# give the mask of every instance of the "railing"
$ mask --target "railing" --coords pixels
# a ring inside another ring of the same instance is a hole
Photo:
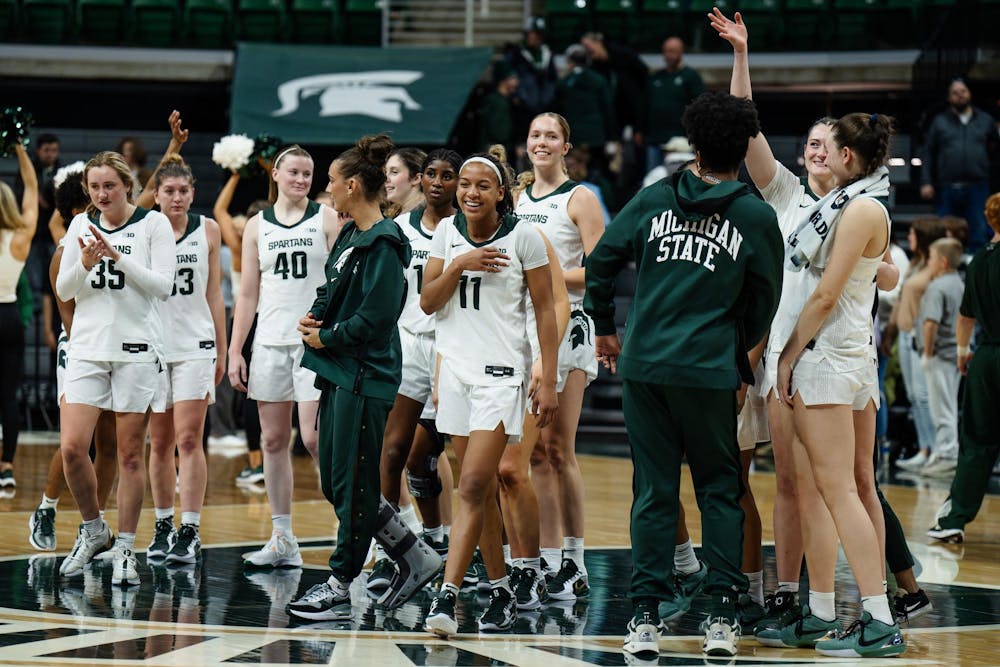
[[[532,14],[532,0],[382,0],[381,42],[383,46],[421,45],[434,46],[488,46],[497,45],[518,35]]]

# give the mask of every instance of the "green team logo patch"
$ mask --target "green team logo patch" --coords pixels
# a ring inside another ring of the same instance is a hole
[[[571,330],[570,339],[573,350],[585,344],[591,345],[592,341],[589,320],[583,310],[575,310],[571,312]]]

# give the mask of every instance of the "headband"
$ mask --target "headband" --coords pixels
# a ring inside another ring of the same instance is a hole
[[[279,165],[280,161],[286,154],[298,149],[298,150],[302,150],[298,145],[292,146],[286,149],[280,153],[278,155],[273,162],[273,164],[276,168]]]
[[[476,156],[467,159],[462,165],[459,172],[468,165],[474,163],[478,163],[486,165],[497,175],[500,184],[502,187],[504,183],[504,179],[499,169],[494,162],[486,158]]]

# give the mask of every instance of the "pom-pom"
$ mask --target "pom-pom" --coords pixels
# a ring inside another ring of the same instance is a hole
[[[213,145],[212,159],[216,164],[229,171],[241,170],[250,163],[255,151],[255,141],[244,135],[238,134],[224,136]]]
[[[81,177],[86,165],[83,161],[77,161],[69,165],[65,166],[59,168],[53,178],[54,187],[58,189],[67,178],[75,174]]]
[[[253,174],[259,173],[272,169],[274,159],[277,155],[283,143],[280,138],[267,134],[261,134],[255,137]]]
[[[30,128],[33,123],[32,115],[22,107],[5,107],[0,115],[0,155],[5,157],[11,154],[17,144],[28,145]]]

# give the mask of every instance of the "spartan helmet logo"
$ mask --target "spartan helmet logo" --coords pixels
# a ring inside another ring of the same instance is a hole
[[[309,76],[286,81],[278,86],[277,93],[282,108],[272,112],[271,116],[284,116],[297,111],[301,100],[315,95],[319,96],[320,116],[362,115],[398,123],[402,121],[402,108],[418,111],[422,108],[403,87],[423,77],[423,71],[387,70],[356,73],[328,74]]]
[[[570,338],[573,350],[585,343],[591,343],[589,320],[583,310],[575,310],[571,312],[571,331]]]
[[[355,247],[348,247],[340,256],[336,261],[334,266],[336,271],[338,275],[342,272],[345,265],[348,259],[351,255]]]

